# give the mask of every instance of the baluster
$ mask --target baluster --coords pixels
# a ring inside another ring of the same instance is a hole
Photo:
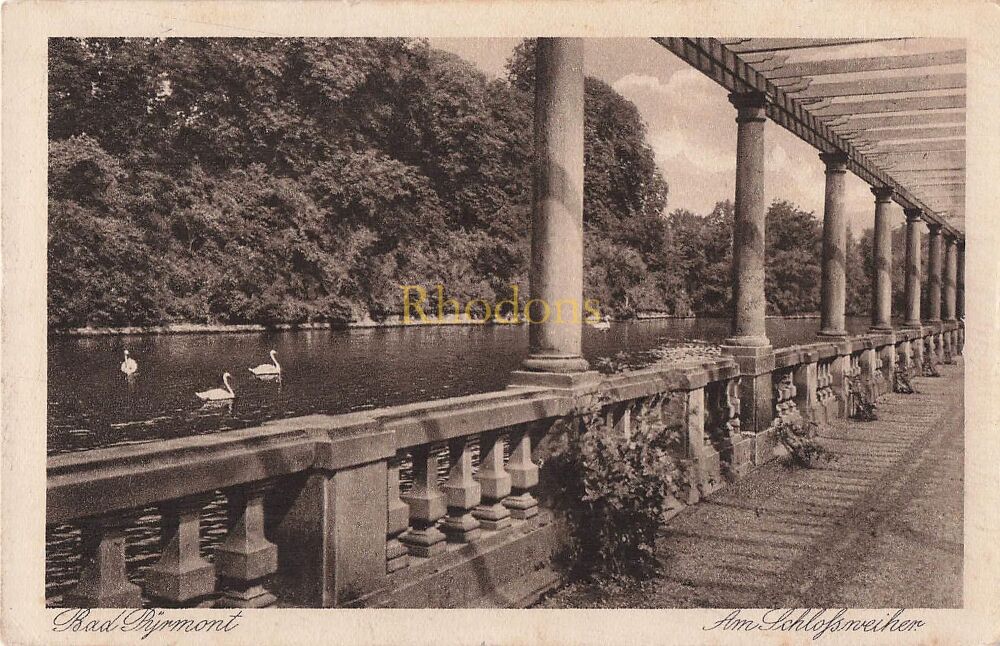
[[[277,547],[264,537],[264,489],[259,485],[244,485],[227,490],[227,536],[215,552],[215,565],[225,594],[216,606],[234,608],[262,608],[272,605],[277,598],[265,588],[266,578],[276,572],[278,567]]]
[[[512,445],[511,452],[506,471],[511,475],[512,494],[504,499],[503,503],[510,511],[513,518],[522,520],[530,518],[537,514],[537,501],[531,493],[531,489],[539,483],[539,470],[532,460],[531,455],[531,439],[527,430],[522,430],[511,434],[510,439]]]
[[[125,528],[130,519],[118,516],[106,516],[80,521],[82,558],[80,580],[73,589],[64,595],[63,605],[70,607],[95,608],[109,607],[128,608],[138,608],[141,604],[141,588],[130,582],[127,576],[125,552]]]
[[[145,572],[145,591],[151,597],[170,605],[186,604],[211,594],[215,589],[215,567],[200,556],[200,514],[206,499],[200,495],[160,503],[162,519],[161,546],[162,551],[160,559]]]
[[[414,480],[412,489],[400,498],[409,506],[411,528],[399,538],[407,547],[410,554],[426,558],[444,551],[445,536],[436,526],[437,521],[444,517],[446,512],[446,495],[438,488],[437,479],[438,458],[432,449],[432,445],[423,445],[412,448]]]
[[[409,522],[409,506],[400,499],[399,478],[399,468],[404,456],[403,451],[399,451],[388,461],[387,476],[387,533],[386,556],[386,570],[388,574],[409,566],[409,558],[407,547],[400,540],[400,536],[407,530]]]
[[[480,482],[482,502],[472,512],[473,516],[480,521],[480,526],[484,529],[497,531],[510,525],[510,512],[502,503],[503,499],[511,493],[511,477],[504,468],[504,448],[502,436],[495,431],[482,434],[480,441],[480,466],[476,478]]]
[[[443,487],[447,497],[447,516],[441,526],[442,531],[446,534],[447,541],[453,543],[466,543],[475,540],[481,532],[480,523],[473,515],[472,510],[481,502],[481,485],[472,475],[472,450],[467,437],[453,439],[449,441],[450,468],[448,479]]]

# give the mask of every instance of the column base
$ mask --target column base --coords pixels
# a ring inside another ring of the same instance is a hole
[[[580,355],[532,354],[521,363],[524,371],[551,373],[575,373],[588,371],[590,367],[588,362]]]
[[[227,589],[221,598],[213,606],[217,608],[237,608],[256,609],[269,607],[277,603],[277,597],[266,589],[261,583],[255,583],[246,587]]]
[[[549,372],[529,370],[520,370],[512,372],[509,384],[510,387],[540,387],[561,390],[573,390],[595,388],[600,384],[601,376],[599,372],[591,370],[572,372]]]
[[[515,495],[509,496],[502,501],[502,504],[509,509],[511,518],[519,520],[526,520],[534,516],[538,513],[538,502],[530,492],[525,492]]]
[[[869,329],[870,332],[879,333],[888,333],[893,331],[893,327],[889,323],[884,325],[880,324],[878,325],[872,325]]]
[[[771,343],[767,336],[734,336],[724,340],[723,345],[725,346],[754,348],[759,347],[770,347]]]
[[[921,329],[923,326],[921,321],[917,320],[916,321],[912,320],[908,320],[903,323],[903,328],[916,329]]]
[[[484,529],[492,531],[496,531],[511,525],[510,512],[500,501],[490,504],[482,504],[478,506],[472,511],[472,515],[479,520],[480,526]]]
[[[826,339],[838,339],[842,340],[846,338],[847,334],[846,330],[831,330],[827,329],[825,330],[820,330],[817,334],[817,336]]]
[[[434,524],[426,527],[410,529],[400,537],[399,541],[407,547],[409,554],[425,558],[431,557],[444,552],[446,548],[445,544],[446,536]]]

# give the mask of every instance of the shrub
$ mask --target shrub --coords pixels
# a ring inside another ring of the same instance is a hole
[[[923,356],[922,372],[922,376],[927,377],[941,377],[940,373],[934,364],[929,352],[925,352]]]
[[[848,381],[849,394],[853,402],[853,410],[850,418],[861,421],[873,421],[877,420],[876,410],[877,406],[871,395],[870,390],[863,381],[860,376],[853,376]]]
[[[811,421],[779,419],[775,423],[775,432],[777,438],[789,453],[788,465],[810,468],[820,461],[824,460],[829,461],[835,458],[833,454],[817,440],[819,425]]]
[[[893,392],[900,394],[914,394],[916,391],[912,384],[910,370],[900,364],[898,364],[894,372]]]
[[[603,406],[583,412],[563,423],[557,449],[546,463],[557,508],[563,510],[571,527],[569,560],[578,576],[606,576],[636,579],[648,577],[656,572],[655,540],[664,523],[664,515],[671,500],[684,496],[690,488],[691,476],[688,463],[679,457],[684,445],[682,426],[665,422],[661,411],[667,397],[659,396],[645,403],[632,416],[630,425],[614,426],[601,412]]]

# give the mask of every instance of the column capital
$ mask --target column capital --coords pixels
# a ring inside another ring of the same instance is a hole
[[[931,236],[941,236],[942,224],[936,222],[928,221],[927,224],[928,229]]]
[[[823,152],[818,155],[826,166],[826,173],[845,173],[847,164],[849,160],[849,156],[845,153],[841,151],[833,151],[831,152]]]
[[[887,203],[891,202],[895,194],[894,188],[890,186],[874,186],[869,188],[876,198],[876,202],[881,203]]]
[[[766,114],[767,96],[761,92],[744,92],[742,93],[732,93],[728,95],[729,100],[734,107],[738,109],[737,123],[746,122],[762,122],[766,121]]]
[[[906,218],[907,222],[918,222],[922,220],[922,210],[918,208],[904,208],[904,214]]]

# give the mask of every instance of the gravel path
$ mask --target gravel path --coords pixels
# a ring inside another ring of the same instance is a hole
[[[826,429],[822,439],[838,458],[813,469],[790,470],[773,462],[674,518],[660,542],[661,576],[636,588],[572,584],[545,598],[538,607],[640,607],[671,608],[710,607],[960,607],[962,602],[963,518],[963,368],[960,364],[941,367],[942,378],[916,378],[914,395],[888,395],[879,402],[878,422],[847,422],[842,420]]]

